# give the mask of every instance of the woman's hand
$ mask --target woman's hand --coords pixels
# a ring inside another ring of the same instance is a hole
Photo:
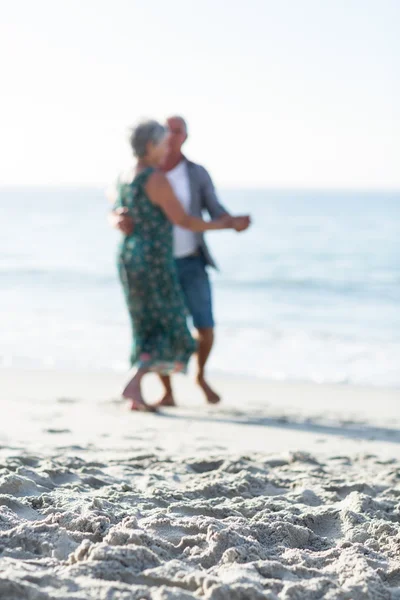
[[[234,219],[231,215],[227,214],[225,214],[220,217],[209,222],[210,224],[210,229],[233,229],[234,227]]]
[[[237,216],[233,216],[226,214],[221,217],[210,222],[210,229],[218,229],[216,230],[225,229],[233,229],[238,232],[241,232],[245,230],[249,227],[251,221],[250,216],[246,215]]]
[[[243,215],[239,216],[233,217],[233,228],[234,228],[236,232],[240,232],[244,231],[249,227],[251,223],[251,219],[249,215]]]

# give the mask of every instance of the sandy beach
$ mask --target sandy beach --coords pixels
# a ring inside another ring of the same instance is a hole
[[[247,2],[129,1],[99,2],[3,1],[0,29],[2,55],[0,129],[0,600],[400,600],[400,168],[400,0],[305,1],[251,0]],[[158,404],[162,398],[171,405],[148,413],[129,410]],[[173,395],[165,378],[165,389],[155,373],[172,374]]]
[[[0,396],[3,410],[0,432],[0,597],[5,600],[151,599],[196,598],[219,600],[328,598],[348,600],[400,598],[400,448],[398,390],[360,387],[270,383],[253,379],[214,380],[224,399],[220,406],[206,406],[189,378],[176,378],[178,409],[166,409],[156,415],[131,413],[120,399],[121,374],[5,370],[0,371]],[[146,394],[155,401],[159,394],[158,381],[149,379]]]

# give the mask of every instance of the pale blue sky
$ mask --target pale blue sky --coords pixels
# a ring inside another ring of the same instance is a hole
[[[0,31],[1,78],[2,88],[0,118],[0,184],[107,183],[129,158],[125,129],[140,116],[162,118],[169,113],[181,113],[188,118],[191,136],[186,153],[209,167],[217,183],[224,186],[381,187],[400,189],[400,0],[136,0],[15,0],[2,3]]]

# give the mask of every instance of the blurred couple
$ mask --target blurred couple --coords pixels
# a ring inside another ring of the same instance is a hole
[[[130,171],[120,177],[115,193],[113,210],[110,217],[111,224],[123,233],[118,256],[118,270],[131,320],[132,338],[131,365],[137,370],[123,391],[123,397],[130,401],[131,409],[153,412],[160,406],[176,406],[170,376],[178,372],[186,372],[189,360],[193,353],[197,354],[196,381],[203,391],[208,402],[214,404],[221,399],[205,380],[205,366],[214,342],[214,324],[211,288],[206,267],[215,265],[204,239],[204,231],[231,229],[241,232],[250,227],[249,215],[232,216],[219,202],[210,176],[204,167],[190,161],[182,154],[182,147],[188,136],[187,124],[181,116],[168,118],[165,126],[153,120],[140,122],[131,132],[130,143],[136,162]],[[164,387],[164,396],[157,405],[149,405],[142,396],[142,379],[150,371],[159,374]],[[197,341],[193,339],[187,324],[188,312],[197,331]],[[212,220],[202,220],[203,210],[208,213]]]

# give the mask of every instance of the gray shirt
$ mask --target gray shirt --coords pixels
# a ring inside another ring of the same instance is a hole
[[[186,158],[188,173],[190,184],[190,190],[191,196],[189,209],[189,213],[193,216],[202,218],[204,211],[206,211],[212,219],[216,219],[222,216],[228,212],[218,200],[213,182],[209,174],[205,168],[187,159]],[[207,264],[215,268],[217,268],[206,243],[203,233],[195,233],[198,243],[199,248],[203,254]]]

